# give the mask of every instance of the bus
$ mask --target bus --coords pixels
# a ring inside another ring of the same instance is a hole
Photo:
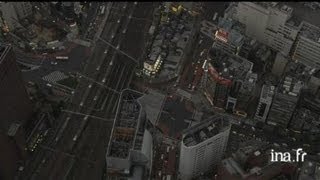
[[[56,60],[68,60],[70,58],[67,56],[56,56]]]
[[[215,13],[212,20],[215,21],[217,17],[218,13],[216,11]]]
[[[104,4],[101,8],[100,15],[103,15],[105,12],[105,6]]]

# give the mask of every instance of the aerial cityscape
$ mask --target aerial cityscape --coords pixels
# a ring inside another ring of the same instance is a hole
[[[11,2],[0,2],[0,180],[320,180],[320,2],[122,2]]]

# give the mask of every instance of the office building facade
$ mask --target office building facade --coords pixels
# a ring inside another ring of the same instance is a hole
[[[246,25],[246,35],[259,41],[282,53],[285,56],[289,56],[290,51],[298,33],[301,24],[292,17],[292,13],[293,9],[291,7],[275,2],[239,2],[235,9],[236,15],[233,16],[233,18]]]
[[[229,118],[222,115],[216,115],[198,124],[193,126],[185,131],[182,138],[180,153],[179,168],[179,173],[180,179],[187,180],[191,179],[200,175],[212,169],[219,164],[221,160],[226,149],[227,144],[229,136],[231,125],[228,119]]]

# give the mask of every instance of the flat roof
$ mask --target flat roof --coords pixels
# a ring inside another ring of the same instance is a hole
[[[190,128],[185,130],[183,136],[183,142],[187,147],[196,145],[220,133],[225,131],[230,128],[231,123],[230,125],[229,117],[221,115],[215,115],[203,121],[198,124],[195,125]]]
[[[320,26],[320,22],[319,19],[320,15],[320,11],[319,9],[315,10],[312,10],[312,9],[305,6],[301,3],[293,2],[283,2],[281,3],[286,4],[292,7],[293,8],[293,12],[292,15],[296,17],[297,17],[302,20],[310,23],[316,26]]]
[[[293,96],[298,96],[300,92],[300,91],[304,85],[304,82],[299,79],[299,78],[289,75],[288,75],[284,77],[281,84],[278,88],[278,92],[283,94],[287,94]]]
[[[141,106],[137,100],[142,94],[131,90],[125,89],[127,90],[122,91],[120,100],[118,106],[117,112],[113,128],[109,146],[108,145],[107,157],[114,157],[124,159],[128,158],[130,150],[134,148],[135,143],[134,142],[137,137],[137,130],[139,129],[139,125],[141,120]]]
[[[320,28],[311,24],[307,22],[303,22],[303,24],[301,28],[301,33],[300,31],[301,36],[305,37],[315,42],[316,42],[320,43]]]
[[[210,55],[212,60],[210,62],[218,73],[220,74],[218,75],[228,79],[240,79],[244,80],[247,76],[248,71],[252,71],[253,63],[244,58],[229,53],[224,51],[224,50],[215,47],[215,48],[210,49],[209,54]]]

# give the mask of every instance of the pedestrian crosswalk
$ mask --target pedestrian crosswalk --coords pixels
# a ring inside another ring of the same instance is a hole
[[[51,73],[41,78],[46,81],[55,83],[55,82],[68,78],[68,76],[63,73],[59,71],[55,71]]]

